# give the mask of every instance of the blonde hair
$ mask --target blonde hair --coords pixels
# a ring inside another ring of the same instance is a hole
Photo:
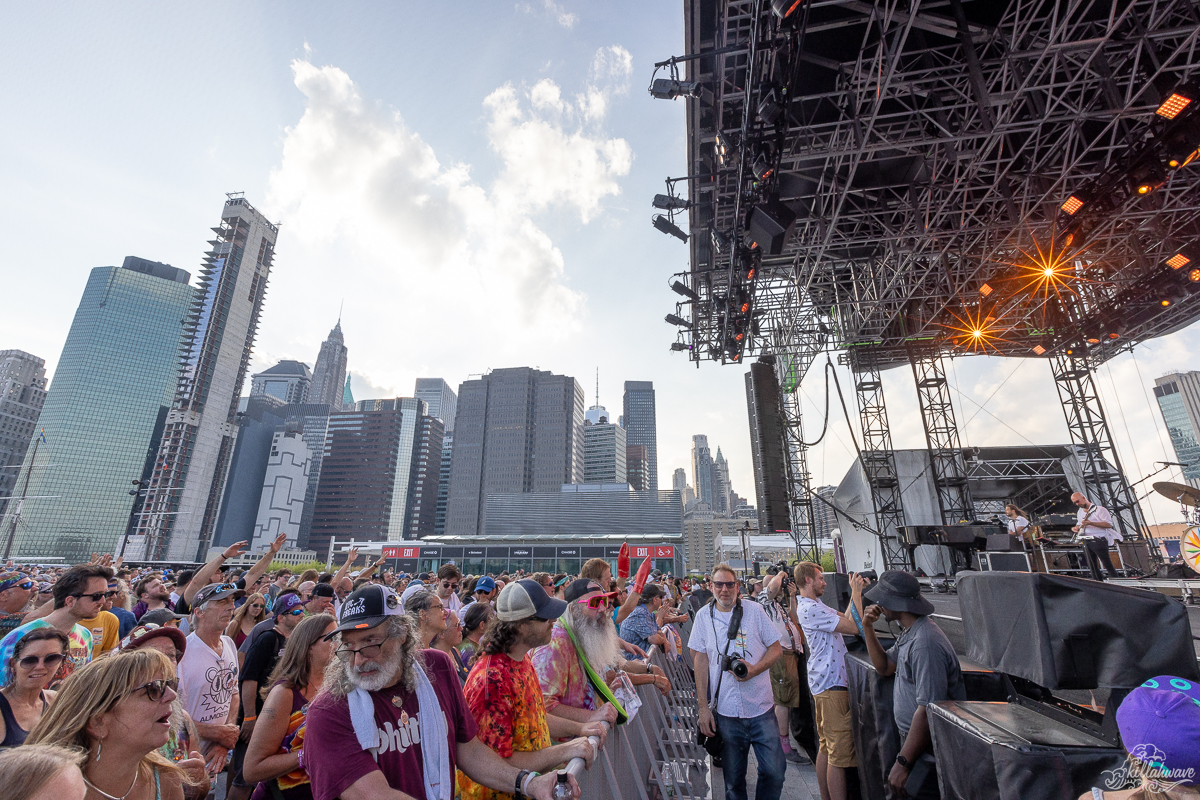
[[[162,678],[173,679],[176,671],[170,660],[158,650],[143,648],[114,654],[88,664],[71,674],[59,689],[55,700],[28,736],[26,744],[47,744],[70,748],[89,754],[93,739],[87,728],[92,720],[113,710],[120,702],[145,683]],[[193,785],[182,769],[156,749],[144,755],[138,773],[148,780],[152,771],[177,778],[186,785]]]
[[[86,755],[76,749],[46,744],[27,744],[0,752],[0,784],[4,787],[7,800],[31,800],[51,780],[62,770],[71,766],[79,768]]]
[[[256,599],[263,602],[263,607],[256,617],[252,617],[256,624],[263,621],[267,616],[265,596],[260,593],[253,593],[246,597],[245,601],[240,608],[237,609],[225,631],[225,635],[231,638],[235,638],[245,617],[249,615],[249,609],[251,605]]]
[[[806,585],[809,580],[814,580],[819,575],[823,573],[823,569],[820,565],[810,561],[803,561],[796,564],[794,571],[794,581],[802,588]]]

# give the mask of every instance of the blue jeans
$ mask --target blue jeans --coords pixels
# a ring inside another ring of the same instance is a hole
[[[723,760],[723,771],[726,800],[747,800],[746,775],[749,751],[752,745],[757,759],[758,773],[755,796],[756,800],[779,800],[785,776],[786,763],[780,740],[776,718],[773,709],[760,716],[746,719],[730,717],[714,714],[717,728],[724,741]]]

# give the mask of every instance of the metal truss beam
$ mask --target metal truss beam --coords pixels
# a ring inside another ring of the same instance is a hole
[[[1093,377],[1093,365],[1082,359],[1059,355],[1052,360],[1052,370],[1065,415],[1068,428],[1081,469],[1088,499],[1105,507],[1110,511],[1121,535],[1126,539],[1142,539],[1144,519],[1135,495],[1123,473]]]
[[[880,371],[871,359],[861,359],[851,364],[863,437],[861,459],[871,490],[877,529],[882,533],[881,547],[886,569],[907,569],[907,552],[900,539],[898,530],[905,522],[899,477],[896,467]]]
[[[943,524],[954,524],[974,518],[975,514],[968,482],[968,472],[962,450],[942,359],[940,355],[918,354],[914,352],[910,356],[927,443],[931,470],[936,488]]]

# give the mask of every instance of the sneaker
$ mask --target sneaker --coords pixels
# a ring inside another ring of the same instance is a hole
[[[794,747],[791,752],[784,754],[787,761],[798,764],[811,764],[810,760],[800,751]]]

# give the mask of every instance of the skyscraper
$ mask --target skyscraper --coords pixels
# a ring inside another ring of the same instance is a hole
[[[416,378],[414,397],[423,400],[428,404],[428,415],[442,421],[447,432],[453,431],[454,421],[457,404],[457,396],[443,378]]]
[[[213,539],[213,546],[223,548],[239,541],[252,542],[259,517],[260,502],[276,433],[281,430],[287,415],[285,402],[271,395],[260,394],[251,396],[237,419],[238,428]]]
[[[322,344],[313,371],[307,402],[328,405],[335,412],[343,407],[344,392],[348,392],[347,358],[348,352],[344,342],[339,318],[326,340]]]
[[[17,485],[22,488],[29,474],[28,495],[54,498],[25,502],[16,536],[16,553],[25,556],[61,556],[71,563],[86,559],[91,552],[115,552],[129,524],[134,501],[131,482],[145,477],[174,396],[179,372],[179,351],[182,323],[195,296],[187,272],[159,263],[128,256],[121,267],[98,267],[91,270],[38,420],[37,431],[45,430],[46,442],[39,447],[36,466],[30,471],[31,454],[27,454]],[[2,527],[6,534],[16,505],[11,503]]]
[[[435,533],[437,513],[437,504],[440,481],[444,433],[443,420],[427,414],[421,417],[421,427],[415,447],[415,458],[405,522],[406,539],[421,539]]]
[[[341,407],[346,409],[353,408],[355,403],[351,387],[351,375],[347,372],[341,403]],[[331,404],[331,410],[333,407]]]
[[[732,492],[730,483],[728,466],[719,447],[713,465],[712,473],[713,489],[713,497],[709,501],[714,513],[720,516],[728,516],[731,509],[730,497]]]
[[[34,434],[35,428],[45,400],[46,388],[45,363],[43,359],[19,350],[0,350],[0,518],[5,512],[8,497],[13,496],[19,471]]]
[[[260,495],[260,501],[251,544],[251,551],[258,551],[268,546],[281,532],[287,536],[286,548],[297,548],[312,455],[295,425],[275,431]]]
[[[304,363],[292,360],[282,360],[274,366],[252,376],[250,397],[267,395],[277,399],[286,404],[301,403],[305,402],[309,392],[311,376],[308,366]]]
[[[813,506],[813,530],[815,537],[819,540],[830,538],[832,531],[839,526],[834,508],[829,504],[832,500],[837,488],[836,486],[820,486],[814,492],[820,499],[814,498]]]
[[[647,450],[647,470],[650,490],[658,490],[655,394],[652,381],[625,381],[624,386],[624,394],[622,423],[627,432],[627,445],[644,445]]]
[[[435,514],[434,531],[435,535],[442,535],[445,531],[453,449],[453,431],[446,431],[443,436]]]
[[[710,507],[716,510],[713,506],[713,462],[706,435],[693,435],[692,466],[694,487],[698,501],[708,503]]]
[[[466,381],[459,388],[445,534],[475,536],[483,533],[485,496],[495,493],[558,492],[562,484],[583,482],[583,431],[585,398],[582,387],[574,378],[524,367],[494,370],[478,379]]]
[[[601,408],[602,414],[597,416],[598,421],[594,423],[586,418],[583,430],[584,442],[584,472],[583,483],[600,484],[627,483],[627,475],[626,430],[619,425],[610,422],[606,411]]]
[[[1184,477],[1189,485],[1200,488],[1200,372],[1190,371],[1185,373],[1170,373],[1155,380],[1154,392],[1178,461],[1187,465],[1182,469]]]
[[[645,445],[626,445],[626,463],[627,481],[633,490],[644,491],[649,490],[648,460],[647,449]]]
[[[227,471],[235,440],[238,397],[247,371],[272,262],[278,229],[239,194],[230,194],[204,262],[193,305],[185,321],[179,382],[135,532],[148,538],[135,544],[133,553],[149,559],[204,560],[213,537]]]
[[[687,485],[686,472],[683,468],[676,468],[673,474],[672,486],[673,490],[682,492]]]

